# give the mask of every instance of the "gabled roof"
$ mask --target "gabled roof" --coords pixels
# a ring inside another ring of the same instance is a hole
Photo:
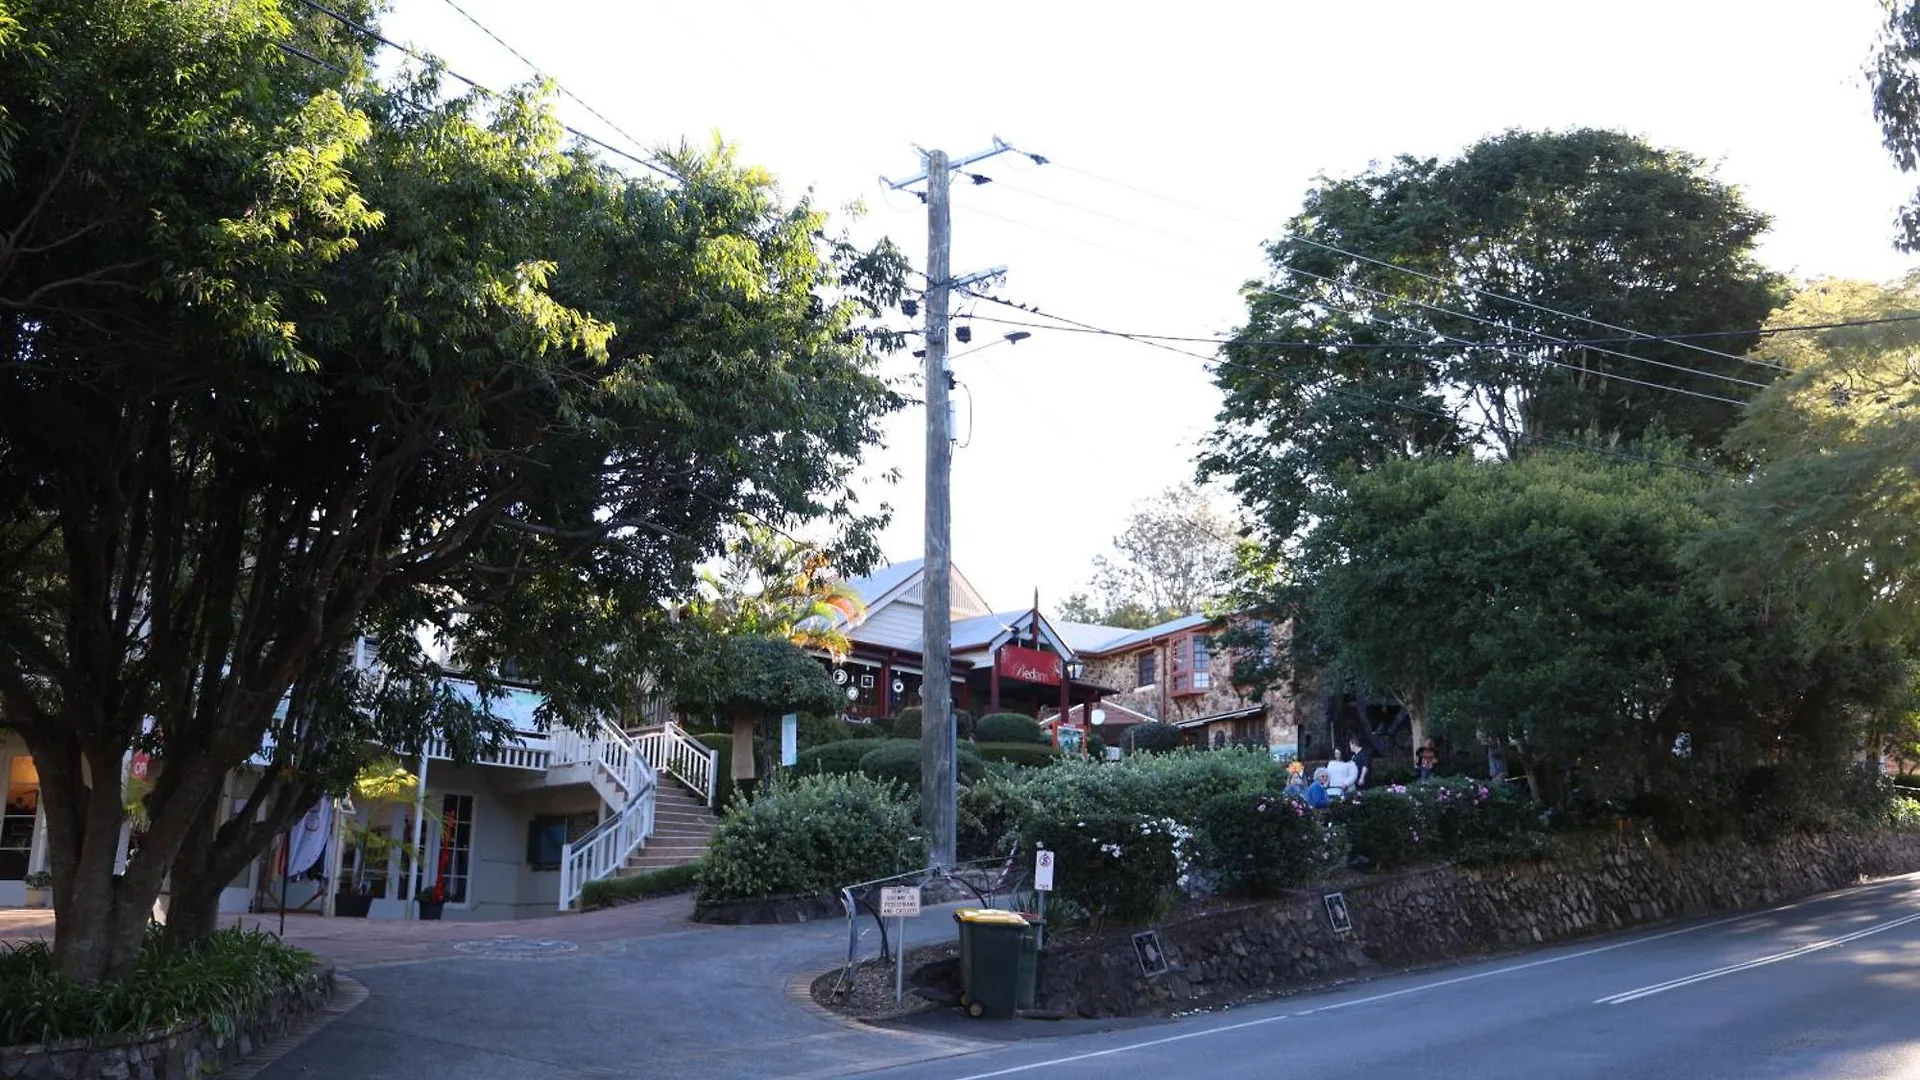
[[[904,583],[923,567],[924,559],[911,559],[892,564],[864,577],[851,578],[846,583],[857,592],[863,604],[871,606],[882,597]]]
[[[916,558],[891,564],[864,577],[848,579],[846,583],[858,594],[869,616],[898,599],[907,598],[913,602],[918,602],[917,588],[924,579],[924,559]],[[950,566],[950,601],[953,612],[985,611],[987,606],[978,591],[958,568]],[[845,616],[839,616],[837,621],[844,624]]]
[[[1154,717],[1112,701],[1102,701],[1097,708],[1107,714],[1102,728],[1128,726],[1143,723],[1154,723],[1159,722]],[[1079,721],[1083,716],[1088,706],[1082,704],[1073,706],[1068,712],[1069,721]],[[1053,719],[1057,722],[1057,714]]]
[[[1125,628],[1096,624],[1049,620],[1050,623],[1071,648],[1077,652],[1097,652],[1108,643],[1129,635],[1134,632]]]
[[[1174,726],[1181,729],[1186,729],[1203,726],[1215,722],[1245,718],[1264,713],[1268,707],[1263,704],[1258,704],[1175,722]]]
[[[1188,615],[1141,630],[1129,633],[1124,636],[1093,649],[1084,650],[1092,653],[1107,654],[1145,644],[1158,638],[1210,625],[1219,620],[1202,613]]]
[[[964,651],[988,646],[1004,633],[1011,630],[1018,621],[1030,613],[1026,610],[995,613],[956,621],[950,625],[951,650]]]

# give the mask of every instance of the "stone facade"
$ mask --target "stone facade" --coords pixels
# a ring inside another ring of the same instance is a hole
[[[1277,687],[1258,699],[1247,697],[1231,684],[1231,658],[1227,650],[1215,646],[1210,655],[1210,687],[1204,691],[1175,694],[1168,687],[1173,643],[1181,634],[1172,634],[1149,640],[1122,651],[1098,654],[1082,653],[1087,681],[1121,691],[1108,700],[1168,723],[1178,723],[1264,705],[1265,715],[1215,722],[1202,729],[1189,729],[1189,740],[1199,746],[1255,741],[1278,747],[1296,747],[1304,714],[1300,710],[1313,708],[1313,699],[1296,695],[1290,687]],[[1155,683],[1143,686],[1140,680],[1141,655],[1154,654]],[[1216,634],[1223,626],[1216,624],[1211,628]]]
[[[1644,836],[1620,837],[1551,861],[1477,868],[1440,867],[1406,874],[1356,880],[1268,902],[1233,905],[1189,916],[1155,927],[1170,970],[1144,978],[1129,933],[1116,933],[1088,942],[1048,949],[1041,968],[1040,1005],[1048,1011],[1090,1017],[1161,1014],[1203,1007],[1483,953],[1571,939],[1667,919],[1772,905],[1854,884],[1865,878],[1920,871],[1920,833],[1802,836],[1763,846],[1725,844],[1668,848]],[[1342,891],[1353,926],[1350,933],[1334,933],[1322,897]]]
[[[222,1036],[207,1022],[195,1022],[168,1029],[97,1040],[74,1039],[51,1044],[0,1047],[0,1078],[7,1080],[197,1080],[237,1064],[266,1042],[286,1032],[330,1003],[335,991],[335,972],[331,965],[317,965],[313,973],[280,990],[247,1013],[228,1017],[230,1034]]]

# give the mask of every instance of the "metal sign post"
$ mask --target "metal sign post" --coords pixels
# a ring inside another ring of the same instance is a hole
[[[908,917],[918,917],[921,913],[921,890],[916,886],[892,886],[881,889],[880,912],[882,918],[893,918],[895,922],[895,988],[896,1004],[904,1001],[904,920]]]
[[[1055,853],[1049,850],[1039,849],[1036,853],[1034,884],[1036,895],[1037,914],[1040,924],[1036,929],[1036,948],[1044,948],[1045,904],[1045,897],[1054,887]]]

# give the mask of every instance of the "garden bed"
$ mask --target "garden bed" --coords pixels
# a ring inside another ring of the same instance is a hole
[[[331,1002],[335,991],[335,968],[265,935],[232,930],[215,936],[197,956],[167,955],[151,940],[138,974],[126,984],[84,989],[52,974],[49,955],[36,943],[0,955],[0,1012],[10,1044],[0,1044],[0,1077],[23,1080],[196,1080],[236,1064],[272,1038],[282,1035]]]

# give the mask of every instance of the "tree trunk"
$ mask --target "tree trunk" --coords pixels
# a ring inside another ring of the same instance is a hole
[[[208,799],[197,815],[180,850],[172,864],[166,919],[165,937],[168,945],[179,948],[190,948],[209,938],[218,928],[218,904],[224,881],[219,879],[214,864],[214,836],[219,800]]]
[[[731,778],[738,781],[755,779],[757,750],[755,740],[756,721],[751,714],[735,713],[732,718]]]

